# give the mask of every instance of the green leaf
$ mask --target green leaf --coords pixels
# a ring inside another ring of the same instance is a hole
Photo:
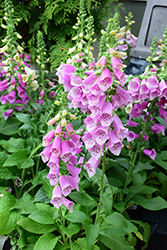
[[[160,166],[166,170],[167,170],[167,162],[166,162],[162,160],[157,157],[156,156],[155,163],[156,163]]]
[[[43,235],[39,238],[34,247],[33,250],[47,250],[45,249],[49,250],[53,250],[57,243],[59,237],[57,237],[53,234],[49,233],[47,233]]]
[[[14,196],[9,193],[11,192],[6,192],[0,199],[0,216],[1,220],[0,225],[0,235],[3,235],[11,233],[15,228],[16,230],[17,225],[17,221],[21,219],[23,217],[16,211],[10,211],[10,210],[14,205],[16,201]]]
[[[112,209],[113,202],[112,197],[112,195],[108,196],[107,197],[104,193],[101,197],[103,206],[104,206],[105,214],[108,215],[111,213]]]
[[[82,249],[79,244],[75,243],[77,242],[72,242],[71,240],[70,245],[70,250],[82,250]]]
[[[156,158],[163,160],[167,160],[167,151],[161,151],[161,153],[156,155]]]
[[[135,167],[133,171],[133,173],[135,173],[145,170],[150,170],[154,168],[155,167],[150,164],[151,163],[146,162],[148,163],[144,163],[138,162],[138,163]]]
[[[18,113],[20,114],[16,114],[16,118],[21,122],[27,124],[31,126],[32,124],[31,120],[31,116],[27,114]]]
[[[99,232],[99,226],[98,222],[97,224],[91,224],[91,222],[87,220],[86,221],[82,221],[84,222],[82,223],[85,229],[86,233],[86,238],[87,244],[88,246],[92,245],[98,236]]]
[[[35,212],[37,209],[36,205],[34,203],[33,199],[29,193],[25,192],[21,198],[17,200],[17,201],[14,207],[11,208],[14,209],[19,209],[19,212],[22,214],[29,214]]]
[[[3,165],[8,156],[5,152],[0,152],[0,167]]]
[[[150,231],[150,226],[147,222],[145,223],[141,221],[132,220],[133,223],[138,225],[141,229],[140,231],[141,231],[143,236],[143,240],[146,244],[141,248],[141,250],[144,249],[146,249],[147,246],[150,238],[150,233],[151,229]]]
[[[18,133],[19,125],[19,124],[17,119],[13,117],[9,117],[6,121],[2,121],[4,122],[0,124],[0,134],[7,135],[13,135]]]
[[[66,219],[72,222],[82,223],[83,221],[88,219],[86,215],[85,213],[84,215],[84,213],[80,211],[75,211],[74,209],[73,213],[70,213],[65,216]]]
[[[121,166],[127,169],[128,171],[129,167],[129,163],[127,159],[125,158],[116,158],[116,162]]]
[[[125,234],[128,234],[132,232],[137,231],[137,228],[129,221],[121,214],[117,212],[114,212],[114,213],[108,216],[104,219],[108,224],[114,225],[119,228],[122,228],[124,230]]]
[[[157,192],[157,189],[150,186],[144,185],[138,185],[136,186],[131,186],[129,189],[129,193],[132,194],[130,193],[135,194],[149,194],[147,195],[154,193],[156,190]]]
[[[14,180],[18,177],[16,176],[15,176],[6,168],[1,168],[0,171],[0,179],[7,180],[11,179]]]
[[[50,201],[50,200],[47,196],[45,191],[42,186],[37,192],[35,195],[34,200],[34,202],[38,202],[49,203]]]
[[[49,182],[48,178],[46,177],[48,176],[42,176],[41,180],[43,185],[44,191],[45,189],[46,195],[49,197],[50,201],[52,197],[52,193],[53,189]]]
[[[135,196],[134,198],[133,196],[133,200],[137,203],[136,204],[141,206],[145,208],[146,209],[153,211],[161,210],[167,208],[167,203],[163,198],[159,196],[149,199],[146,198],[141,196]]]
[[[26,149],[21,149],[19,150],[16,152],[15,152],[7,158],[8,159],[4,162],[3,166],[9,166],[9,167],[17,165],[15,166],[21,166],[24,160],[25,161],[27,158],[28,150]]]
[[[98,246],[93,245],[89,246],[88,247],[87,242],[85,238],[79,238],[74,242],[81,248],[76,248],[76,250],[81,250],[79,249],[84,250],[100,250],[98,247]],[[75,249],[74,247],[73,249]]]
[[[45,210],[39,210],[41,211],[36,211],[29,215],[28,217],[33,220],[39,223],[44,224],[54,224],[53,216],[53,212],[52,214]]]
[[[73,236],[73,235],[78,233],[80,231],[80,227],[78,225],[74,224],[69,224],[68,227],[67,227],[63,225],[61,225],[61,228],[65,234],[69,237]]]
[[[115,250],[134,250],[134,247],[129,245],[125,239],[125,238],[120,229],[113,226],[108,226],[110,227],[102,227],[104,228],[100,230],[100,241],[110,249]]]
[[[20,149],[21,149],[25,148],[25,140],[24,140],[20,138],[16,139],[17,138],[10,138],[10,140],[6,141],[7,140],[2,140],[0,141],[0,145],[7,151],[11,153],[12,153],[19,150]]]
[[[96,201],[83,190],[79,192],[77,191],[72,192],[69,196],[69,197],[75,201],[75,202],[84,206],[90,206],[97,203],[96,202]]]
[[[40,234],[52,232],[56,230],[57,228],[53,225],[49,225],[38,223],[29,218],[24,218],[17,222],[17,224],[21,226],[23,228],[29,232],[36,234]]]

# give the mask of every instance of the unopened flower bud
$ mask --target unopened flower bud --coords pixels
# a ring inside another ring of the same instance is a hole
[[[41,66],[41,69],[45,69],[45,65],[43,63]]]
[[[62,118],[61,121],[61,126],[64,127],[67,125],[67,122],[65,118]]]
[[[79,35],[80,39],[81,38],[83,37],[83,33],[81,32]]]
[[[3,29],[7,29],[7,26],[3,24],[1,24],[1,26]]]
[[[55,105],[59,106],[60,104],[60,102],[56,100],[54,103]]]
[[[71,114],[70,113],[70,117],[72,120],[76,120],[77,118],[75,115]]]
[[[17,34],[17,38],[20,39],[22,39],[22,36],[19,34]]]
[[[117,32],[117,30],[113,30],[110,32],[111,35],[115,35]]]
[[[62,112],[62,116],[65,117],[67,114],[67,110],[63,110]]]
[[[54,117],[55,121],[58,121],[61,117],[59,113]]]

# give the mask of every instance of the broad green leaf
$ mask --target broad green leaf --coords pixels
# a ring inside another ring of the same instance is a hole
[[[10,211],[10,210],[14,205],[16,201],[14,196],[9,193],[11,192],[6,192],[0,199],[0,219],[1,217],[0,226],[0,235],[5,235],[11,233],[15,228],[16,230],[17,225],[17,221],[21,219],[23,217],[16,211]]]
[[[18,120],[14,117],[9,117],[5,122],[4,120],[1,124],[0,122],[0,134],[7,135],[13,135],[18,133],[19,125]]]
[[[35,164],[34,160],[32,159],[27,159],[23,161],[21,165],[20,163],[19,166],[20,169],[33,167]]]
[[[7,180],[11,179],[15,179],[18,177],[16,176],[15,176],[10,172],[8,168],[1,168],[0,171],[0,179]]]
[[[156,190],[157,192],[157,189],[146,185],[138,185],[136,186],[131,186],[128,191],[129,191],[130,195],[132,193],[136,194],[140,193],[138,194],[151,194],[155,192]]]
[[[128,220],[121,214],[117,212],[114,212],[114,213],[108,216],[104,219],[108,224],[115,225],[116,227],[124,229],[125,234],[128,234],[132,232],[137,231],[137,228]]]
[[[15,166],[21,166],[24,160],[25,161],[27,158],[28,150],[26,149],[21,149],[15,152],[7,158],[8,159],[4,162],[3,166],[9,166],[9,167],[17,165]]]
[[[167,208],[167,203],[163,198],[159,196],[149,199],[145,198],[146,197],[140,196],[139,195],[134,197],[133,196],[133,200],[137,203],[136,204],[141,206],[145,208],[146,209],[153,211],[161,210]]]
[[[155,167],[150,164],[151,163],[146,162],[148,163],[144,163],[138,162],[138,163],[135,167],[133,171],[133,173],[137,173],[144,170],[150,170],[154,168]]]
[[[0,152],[0,167],[3,165],[8,156],[5,152]]]
[[[45,189],[46,194],[50,200],[52,198],[52,194],[53,188],[50,184],[48,179],[47,176],[42,176],[41,180],[43,185],[44,191]]]
[[[32,124],[31,120],[31,116],[27,114],[18,113],[20,114],[16,114],[16,118],[21,122],[27,124],[31,126]]]
[[[56,230],[57,229],[56,226],[52,225],[49,225],[38,223],[29,218],[24,218],[22,219],[16,223],[20,226],[21,226],[21,227],[29,232],[36,234],[40,234],[52,232]]]
[[[47,233],[43,235],[39,238],[34,247],[33,250],[53,250],[57,243],[58,239],[59,238],[54,235],[55,234],[48,233]]]
[[[42,186],[37,192],[35,195],[34,200],[34,202],[38,202],[49,203],[50,201],[50,200],[47,196],[45,191]]]
[[[6,141],[8,140],[2,140],[0,141],[0,145],[7,151],[10,153],[12,153],[19,150],[20,149],[26,148],[25,147],[25,140],[24,140],[20,138],[16,139],[17,138],[10,138],[10,140]]]
[[[67,227],[63,225],[61,225],[61,228],[65,234],[69,237],[73,236],[73,235],[78,233],[80,231],[80,227],[78,225],[74,224],[69,224]]]
[[[120,202],[114,203],[113,202],[113,207],[120,212],[123,211],[124,207],[125,209],[125,202],[121,201]]]
[[[113,202],[112,197],[112,195],[108,196],[107,197],[104,193],[101,197],[103,206],[105,211],[105,214],[108,215],[111,213],[112,209]]]
[[[84,206],[90,206],[97,203],[96,202],[96,201],[83,190],[79,192],[77,191],[72,192],[69,196],[69,197],[75,201],[75,202]]]
[[[117,228],[113,226],[108,226],[110,227],[102,227],[104,228],[100,230],[100,241],[110,249],[115,250],[134,250],[134,247],[129,245],[126,240],[122,232],[121,233],[121,228]]]
[[[25,192],[21,198],[17,200],[17,201],[14,207],[11,208],[14,209],[19,209],[19,212],[22,214],[29,214],[35,212],[37,209],[35,204],[34,203],[33,199],[29,193]]]
[[[51,213],[45,210],[39,210],[34,212],[28,216],[29,218],[39,223],[44,224],[54,224],[53,215],[53,213]]]
[[[166,170],[167,170],[167,162],[166,162],[162,160],[157,157],[156,156],[155,163],[157,164]]]
[[[141,250],[144,249],[146,249],[147,246],[150,238],[150,226],[147,222],[145,223],[141,221],[132,220],[133,223],[137,225],[137,226],[141,228],[141,230],[143,237],[143,241],[146,243],[145,246],[142,247]]]
[[[85,229],[86,234],[86,238],[87,244],[88,246],[92,245],[98,236],[99,232],[99,226],[98,222],[97,224],[91,224],[91,222],[87,220],[88,221],[83,221],[83,223],[82,223]]]
[[[85,220],[87,220],[88,219],[86,215],[85,213],[84,215],[84,213],[80,211],[75,211],[74,209],[73,213],[71,213],[67,214],[65,218],[70,221],[72,222],[81,223]]]
[[[70,245],[67,243],[63,244],[63,245],[59,243],[57,243],[56,248],[53,250],[70,250],[68,249],[72,250],[70,248]],[[76,250],[77,250],[77,249],[76,248]]]
[[[167,151],[161,151],[161,153],[156,155],[156,158],[163,160],[167,160]]]
[[[89,246],[88,247],[87,242],[85,238],[79,238],[74,242],[78,244],[81,249],[82,250],[100,250],[98,246],[93,245]]]
[[[116,162],[121,166],[127,169],[128,171],[129,167],[129,163],[127,159],[125,158],[116,158]]]
[[[81,246],[75,242],[72,242],[71,240],[70,245],[70,250],[82,250]]]

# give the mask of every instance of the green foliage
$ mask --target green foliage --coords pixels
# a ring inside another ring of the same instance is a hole
[[[22,36],[21,42],[23,42],[27,48],[26,50],[31,53],[32,59],[35,59],[36,53],[35,46],[36,48],[36,35],[40,29],[44,32],[44,37],[47,48],[47,52],[50,53],[51,61],[51,70],[55,68],[60,65],[61,61],[66,61],[68,48],[72,47],[72,43],[71,39],[74,34],[74,30],[70,28],[75,24],[75,22],[79,7],[79,0],[66,0],[68,1],[60,0],[50,0],[44,1],[38,0],[34,1],[30,0],[28,1],[24,0],[19,2],[15,0],[12,0],[15,12],[14,13],[17,19],[18,17],[22,21],[17,25],[17,30]],[[95,31],[98,36],[100,35],[100,31],[103,26],[102,22],[106,20],[111,13],[112,3],[118,0],[86,0],[85,5],[87,13],[89,13],[93,15],[95,22]],[[4,23],[3,19],[4,15],[4,3],[5,2],[1,1],[0,6],[0,23]],[[0,40],[5,37],[5,35],[2,28],[0,28]],[[0,41],[0,48],[3,45]],[[113,7],[116,9],[117,7]]]

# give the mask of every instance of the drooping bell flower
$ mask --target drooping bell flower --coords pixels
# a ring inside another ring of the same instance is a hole
[[[11,110],[5,111],[3,114],[6,121],[9,117],[10,116],[12,115],[13,111],[13,109],[9,109]]]
[[[56,136],[53,141],[52,145],[51,152],[52,153],[54,157],[59,157],[59,156],[61,153],[61,140],[59,136]]]
[[[72,176],[76,179],[78,179],[78,175],[80,174],[81,170],[81,168],[77,168],[77,167],[70,163],[69,163],[66,165],[67,169]]]
[[[107,58],[103,55],[96,63],[96,67],[105,67],[107,60]]]
[[[62,175],[61,175],[59,179],[60,184],[62,192],[62,193],[65,197],[69,195],[73,189],[73,187],[68,180],[66,176]]]
[[[101,116],[100,117],[100,122],[103,127],[109,127],[113,120],[114,119],[112,115],[113,110],[112,105],[109,101],[108,101],[104,103]]]
[[[104,144],[107,140],[109,138],[108,133],[108,127],[103,127],[100,123],[92,133],[95,140],[97,144],[102,145],[100,146],[104,145]]]
[[[74,86],[81,86],[82,82],[82,78],[78,76],[75,76],[75,75],[71,77],[71,85]]]
[[[117,114],[114,115],[113,126],[115,130],[116,134],[119,138],[121,140],[125,138],[128,132],[128,129],[123,126],[122,122],[118,116],[117,115]]]
[[[7,101],[12,104],[16,101],[15,100],[16,92],[14,90],[10,92],[7,96]]]
[[[40,154],[43,162],[46,163],[49,159],[51,155],[52,143],[51,143],[49,144],[45,147],[45,148]]]
[[[146,109],[148,105],[148,101],[144,101],[144,102],[140,104],[141,103],[138,103],[134,104],[134,106],[130,114],[130,117],[138,117],[142,115],[144,109]]]
[[[166,124],[167,122],[167,111],[163,110],[165,109],[159,108],[159,116],[163,118],[165,122]]]
[[[18,95],[22,100],[26,95],[26,91],[22,88],[19,86],[17,86]]]
[[[25,106],[20,104],[23,104],[22,100],[18,99],[15,101],[15,104],[14,108],[19,111],[21,111],[24,107]],[[15,105],[17,104],[18,104],[20,105]]]
[[[53,129],[47,133],[43,138],[42,146],[46,147],[44,146],[46,146],[51,142],[55,135],[55,130]]]
[[[61,160],[65,162],[69,161],[69,160],[72,155],[72,153],[68,144],[65,140],[62,140],[62,144],[61,145],[62,149],[61,156]]]
[[[151,128],[153,133],[154,132],[158,134],[162,132],[162,135],[165,136],[165,129],[166,125],[165,124],[163,125],[159,125],[161,124],[154,123],[154,124]]]
[[[94,157],[97,161],[103,154],[103,144],[102,146],[97,144],[96,144],[90,149],[89,150],[89,151],[92,157]]]
[[[49,173],[47,176],[47,177],[49,180],[51,186],[53,186],[57,185],[59,177],[58,179],[58,177],[59,173],[60,172],[54,169],[50,168]]]
[[[153,160],[155,160],[156,154],[156,153],[155,149],[150,150],[146,149],[144,149],[143,152]]]
[[[71,201],[65,198],[63,198],[63,202],[64,206],[68,209],[71,214],[73,211],[74,202]]]
[[[61,136],[62,134],[62,127],[59,123],[56,127],[55,132],[55,136]]]
[[[59,167],[60,169],[59,162],[59,157],[54,157],[52,153],[49,160],[50,161],[46,164],[50,167],[49,168],[54,170],[58,172],[59,172]]]
[[[84,142],[86,149],[88,149],[92,148],[95,144],[95,140],[93,136],[92,137],[92,133],[88,133],[90,132],[87,133],[82,136],[82,141]]]
[[[147,83],[146,84],[148,89],[155,88],[157,88],[158,84],[158,79],[156,75],[152,75],[147,79]]]
[[[139,137],[139,135],[134,133],[133,131],[129,131],[126,137],[128,142],[129,142],[133,141]]]
[[[96,172],[96,170],[99,164],[100,160],[100,159],[97,160],[93,157],[91,157],[84,166],[84,168],[87,172],[89,176],[90,179]]]
[[[129,93],[139,92],[137,91],[139,91],[140,81],[138,77],[135,77],[134,79],[130,81],[128,85],[128,89]]]
[[[117,135],[116,134],[112,129],[109,132],[109,141],[106,143],[105,148],[110,150],[114,155],[119,156],[121,151],[121,150],[124,146]]]
[[[53,190],[51,202],[57,209],[60,208],[63,203],[62,192],[61,193],[61,189],[57,184]]]
[[[113,79],[112,79],[110,70],[108,68],[104,68],[100,77],[99,82],[98,84],[100,89],[105,92],[108,88],[112,86]]]

